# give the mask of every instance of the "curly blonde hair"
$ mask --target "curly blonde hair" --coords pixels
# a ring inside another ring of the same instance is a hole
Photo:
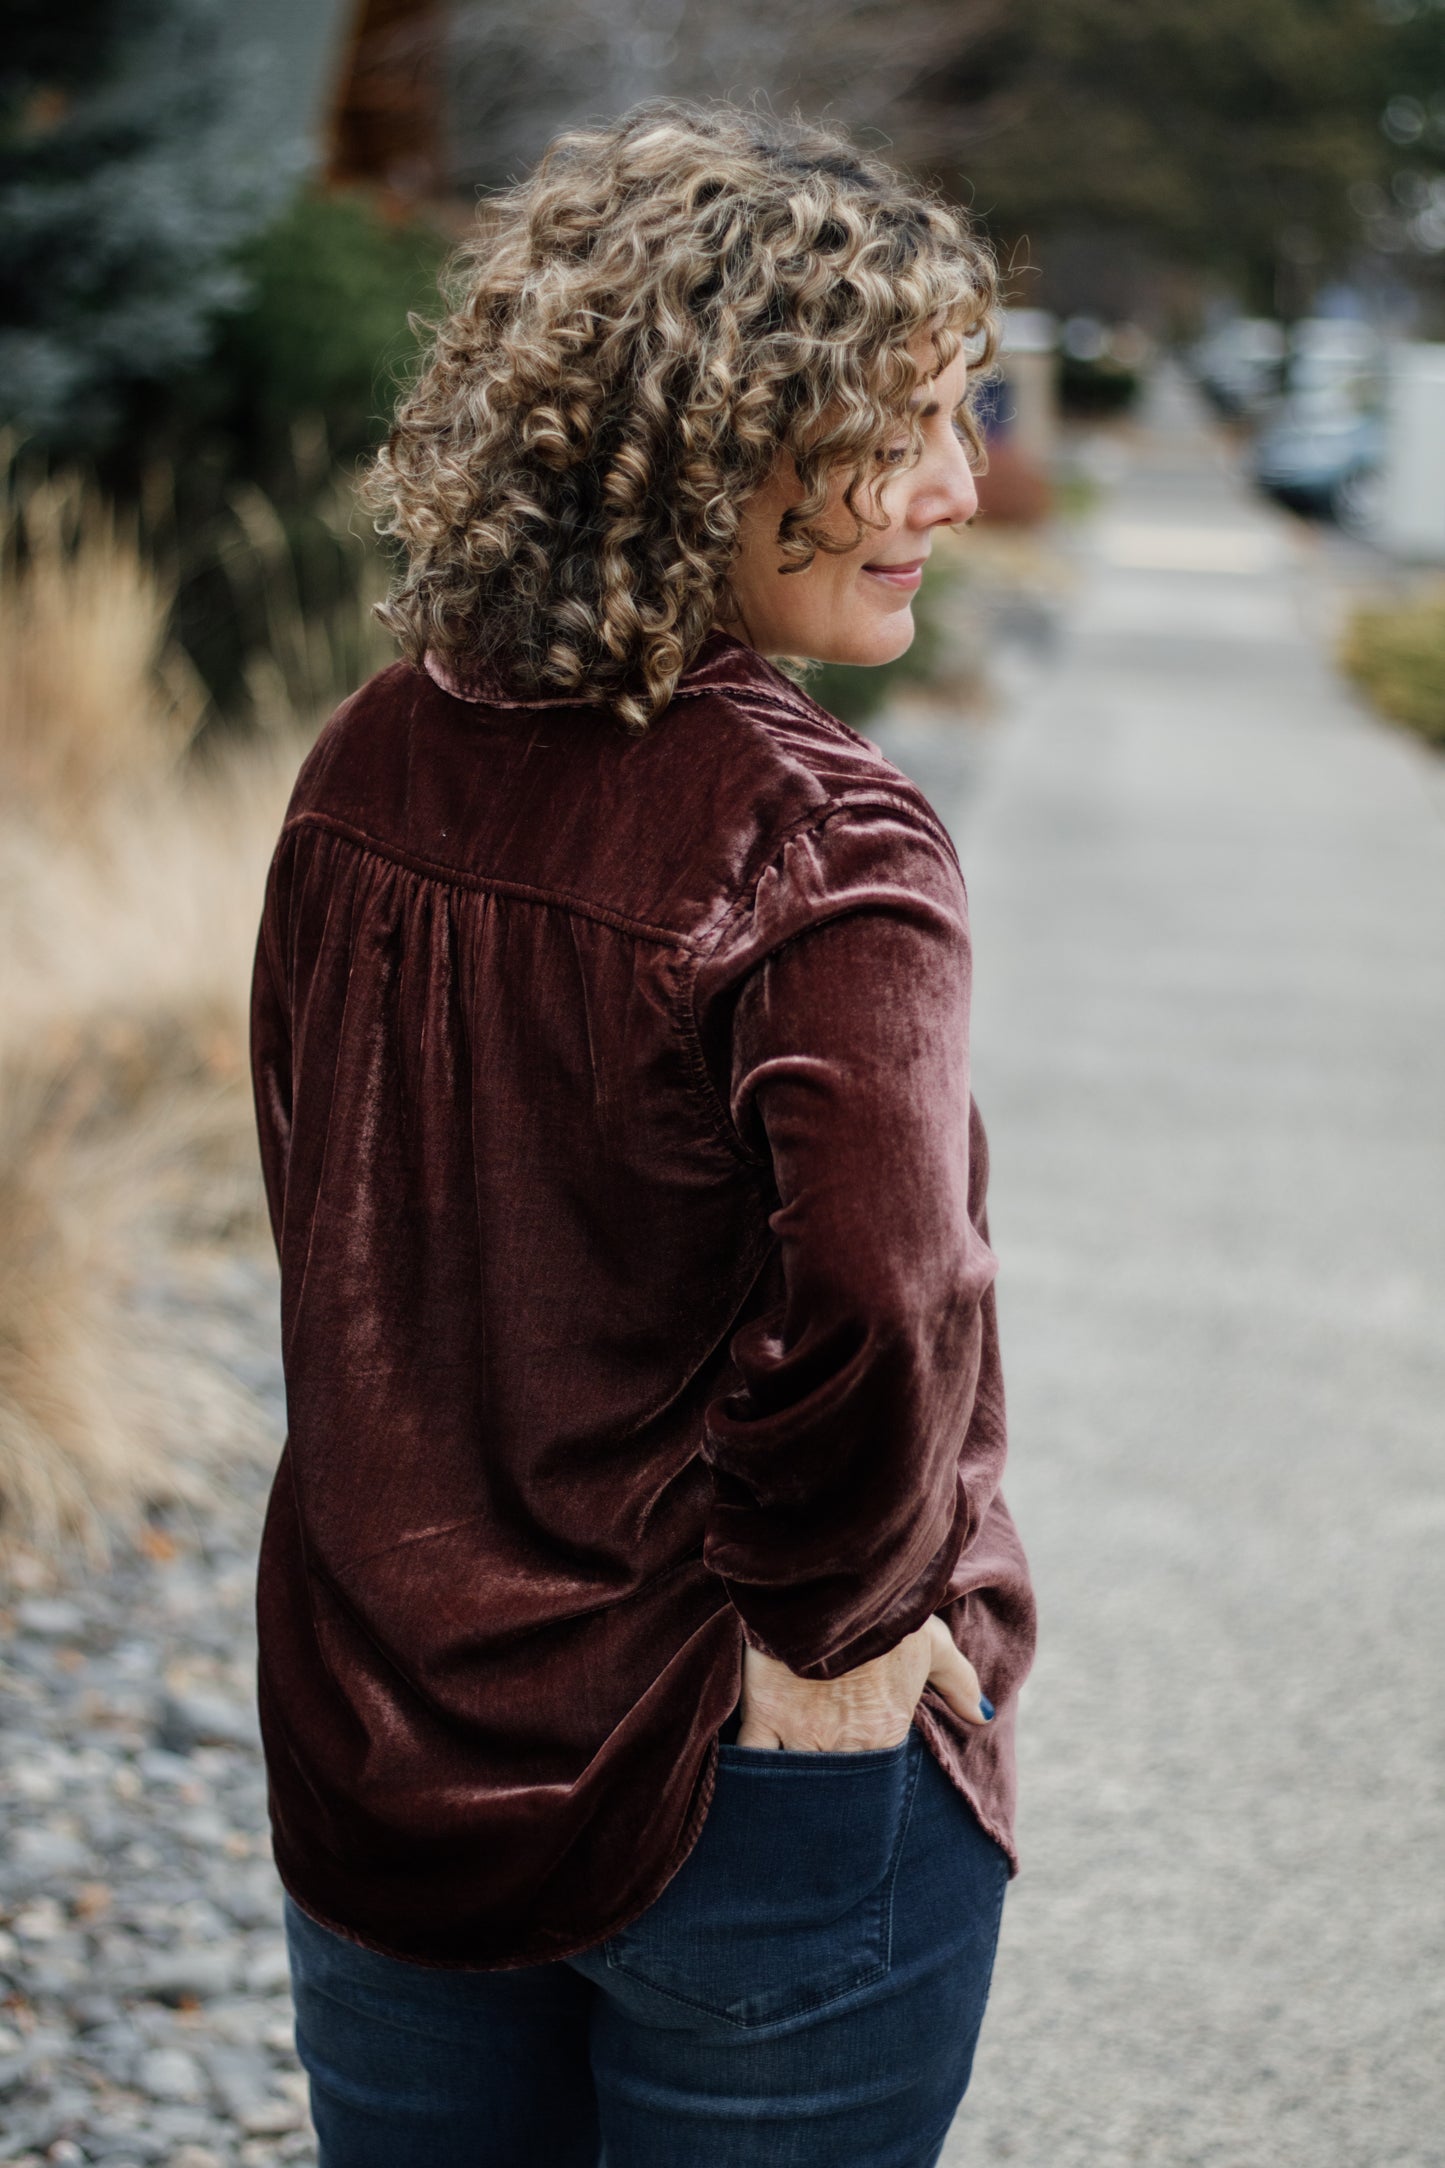
[[[978,347],[969,395],[996,352],[997,271],[990,251],[963,214],[825,130],[734,110],[653,101],[607,126],[559,135],[529,179],[487,200],[443,275],[444,320],[432,326],[424,361],[361,485],[379,531],[400,544],[405,562],[379,614],[417,665],[427,651],[464,678],[488,665],[526,697],[579,696],[605,704],[629,732],[640,733],[668,705],[679,677],[723,611],[743,506],[788,452],[804,489],[779,526],[780,565],[804,570],[817,551],[855,548],[868,519],[855,500],[885,437],[910,423],[907,402],[924,374],[908,347],[927,333],[940,370],[970,337]],[[850,541],[818,527],[840,469],[848,476],[840,499],[857,524]],[[957,417],[975,457],[981,438],[967,401]]]

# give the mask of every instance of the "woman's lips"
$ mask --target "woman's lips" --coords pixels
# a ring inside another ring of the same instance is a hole
[[[912,592],[921,585],[924,560],[919,559],[897,564],[865,564],[862,569],[869,576],[894,589],[905,592]]]

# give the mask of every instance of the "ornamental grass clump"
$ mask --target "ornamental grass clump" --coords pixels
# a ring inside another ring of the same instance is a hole
[[[1379,712],[1410,727],[1436,746],[1445,747],[1445,582],[1400,603],[1359,608],[1349,623],[1340,656],[1344,668]]]
[[[256,1401],[203,1350],[196,1296],[228,1244],[264,1237],[245,1059],[248,975],[263,877],[302,743],[279,731],[201,762],[191,750],[205,700],[167,636],[169,596],[126,523],[79,477],[12,478],[0,542],[0,1498],[0,1544],[82,1542],[94,1551],[153,1499],[202,1497],[238,1454],[270,1449]]]

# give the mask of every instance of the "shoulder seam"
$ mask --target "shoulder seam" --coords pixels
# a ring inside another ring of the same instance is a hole
[[[869,784],[811,807],[765,841],[766,854],[748,871],[733,898],[725,905],[712,926],[689,944],[698,954],[700,963],[705,962],[717,947],[729,925],[754,898],[764,875],[793,841],[841,815],[875,806],[907,816],[942,843],[957,866],[957,848],[940,818],[927,804],[885,784]]]
[[[878,749],[868,739],[825,709],[801,688],[780,677],[779,685],[756,682],[727,687],[694,688],[695,695],[707,691],[729,695],[741,705],[751,703],[782,716],[792,715],[822,725],[843,743],[877,753]]]
[[[724,692],[740,706],[750,706],[780,716],[793,716],[822,725],[841,742],[874,754],[892,769],[896,767],[874,743],[830,713],[802,689],[781,678],[778,686],[755,684],[725,688],[698,688],[696,692]],[[867,803],[873,799],[913,813],[942,841],[963,874],[955,843],[947,828],[918,785],[895,768],[906,790],[883,780],[861,782],[856,790],[828,799],[823,809],[809,809],[823,819],[828,808]]]
[[[493,893],[558,909],[664,946],[690,951],[699,948],[698,938],[672,928],[658,926],[581,897],[504,877],[470,873],[467,869],[449,866],[384,842],[358,826],[315,809],[305,809],[291,816],[284,825],[282,839],[304,828],[314,828],[337,835],[366,854],[398,866],[436,884],[478,893]]]

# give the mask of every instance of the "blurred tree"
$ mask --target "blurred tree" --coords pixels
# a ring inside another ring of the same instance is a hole
[[[931,116],[928,88],[941,70],[1010,17],[1010,0],[736,0],[724,7],[711,0],[535,0],[523,13],[509,0],[456,0],[446,41],[451,168],[457,186],[501,184],[531,164],[557,128],[611,117],[642,98],[666,95],[764,103],[781,112],[795,105],[907,160],[921,148]]]
[[[1256,308],[1298,314],[1328,272],[1344,268],[1361,248],[1363,208],[1389,179],[1391,130],[1445,130],[1445,19],[1440,0],[1191,0],[1029,0],[979,38],[969,38],[920,90],[935,122],[922,152],[958,186],[964,177],[1004,245],[1027,240],[1045,260],[1051,236],[1109,236],[1224,274]]]
[[[976,203],[1010,264],[1039,260],[1050,275],[1075,262],[1088,289],[1102,270],[1120,314],[1170,266],[1218,271],[1258,306],[1296,314],[1328,272],[1344,267],[1366,239],[1427,254],[1445,207],[1417,170],[1434,131],[1445,141],[1445,0],[1121,0],[735,0],[534,0],[523,18],[509,0],[457,0],[447,41],[452,176],[458,185],[495,185],[528,166],[557,127],[612,114],[644,95],[756,97],[830,118]]]
[[[217,314],[245,302],[248,287],[233,254],[294,188],[306,161],[303,146],[278,144],[265,120],[268,74],[265,53],[246,44],[223,0],[41,0],[8,0],[0,84],[0,412],[27,437],[68,450],[100,447],[120,432],[133,386],[165,380],[204,356]]]
[[[1445,0],[1374,0],[1374,10],[1389,32],[1375,91],[1384,168],[1377,179],[1356,186],[1351,203],[1363,222],[1370,247],[1392,268],[1405,269],[1432,306],[1424,329],[1445,337]]]
[[[995,126],[965,145],[968,175],[980,203],[1009,238],[1038,237],[1057,227],[1126,230],[1244,281],[1260,305],[1274,306],[1280,264],[1317,266],[1343,255],[1359,238],[1347,188],[1374,173],[1378,162],[1376,119],[1365,82],[1380,27],[1359,0],[1196,0],[1185,9],[1168,0],[1033,0],[942,73],[931,89],[939,107],[991,97]]]

